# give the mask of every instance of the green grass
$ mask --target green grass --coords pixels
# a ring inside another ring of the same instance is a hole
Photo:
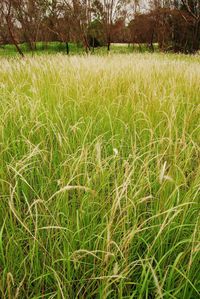
[[[57,53],[61,53],[67,55],[65,43],[55,42],[49,42],[47,46],[42,42],[37,42],[37,45],[36,50],[32,51],[29,49],[27,44],[25,43],[20,45],[20,47],[23,52],[25,56],[36,56],[53,54]],[[148,52],[150,51],[145,44],[139,45],[135,45],[133,48],[133,45],[121,44],[123,45],[117,44],[111,44],[110,51],[111,54],[129,54],[135,52]],[[15,57],[19,56],[18,52],[17,52],[15,47],[13,45],[7,44],[9,45],[4,45],[0,47],[0,57]],[[69,43],[69,51],[70,55],[82,55],[86,54],[84,49],[81,45],[77,45],[72,43]],[[92,48],[91,49],[91,55],[95,54],[96,55],[104,55],[108,53],[107,48],[108,47],[102,46],[104,47],[99,47],[94,49],[94,52]],[[155,50],[158,51],[158,48],[155,44]]]
[[[200,62],[199,56],[144,54],[77,57],[67,57],[61,54],[22,59],[0,59],[0,251],[0,298],[62,298],[113,298],[131,298],[148,299],[153,298],[194,299],[199,298],[200,276],[199,267],[200,257],[199,218],[200,196]]]
[[[42,42],[37,42],[36,49],[37,50],[31,51],[26,43],[21,44],[20,47],[23,52],[25,56],[33,56],[47,55],[51,54],[60,53],[67,54],[66,49],[66,47],[64,43],[55,42],[51,42],[46,45]],[[19,56],[19,55],[14,45],[7,44],[0,47],[0,57],[15,57]],[[78,46],[72,43],[69,43],[70,54],[80,54],[84,53],[84,49],[80,46]]]

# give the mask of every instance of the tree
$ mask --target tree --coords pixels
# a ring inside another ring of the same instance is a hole
[[[190,27],[190,41],[189,50],[190,52],[194,52],[198,50],[199,49],[200,41],[200,1],[198,0],[181,0],[182,5],[181,6],[181,11],[183,11],[187,12],[187,18],[182,12],[182,16],[187,23],[188,23],[188,27]]]
[[[153,45],[153,40],[158,42],[160,50],[164,51],[168,51],[168,50],[176,52],[192,53],[196,52],[199,48],[199,38],[200,34],[199,21],[199,10],[200,2],[193,0],[188,1],[184,0],[170,0],[165,0],[161,1],[157,0],[152,0],[150,3],[150,12],[142,14],[136,15],[132,22],[132,34],[138,42],[148,42],[151,40],[151,45]]]
[[[5,23],[7,27],[9,36],[11,41],[11,43],[13,43],[16,48],[17,52],[23,57],[24,57],[24,55],[18,44],[18,43],[15,31],[16,27],[17,27],[16,22],[16,18],[15,18],[13,6],[12,7],[13,1],[11,0],[3,0],[0,4],[0,10],[2,18]]]
[[[39,33],[41,24],[43,19],[42,2],[43,4],[42,0],[12,0],[12,5],[15,12],[16,22],[20,25],[21,29],[21,33],[23,41],[27,42],[28,45],[31,51],[35,50],[36,46],[36,42],[38,38]]]
[[[88,30],[89,42],[91,47],[92,47],[94,53],[94,48],[97,47],[98,47],[104,44],[104,39],[103,28],[102,24],[98,19],[94,19],[90,24]]]
[[[70,4],[66,1],[54,1],[52,2],[46,1],[46,5],[45,5],[47,12],[44,17],[43,26],[45,30],[46,31],[51,33],[52,37],[54,40],[58,40],[66,44],[66,50],[68,55],[69,53],[69,45],[71,29],[73,20],[72,19],[72,8]]]
[[[153,52],[154,48],[153,43],[155,39],[156,32],[155,30],[156,22],[156,18],[155,14],[149,13],[145,14],[136,14],[135,18],[130,22],[129,27],[131,39],[132,43],[136,43],[140,44],[141,43],[146,43]]]
[[[95,0],[93,4],[97,16],[98,16],[103,28],[105,39],[107,46],[107,50],[110,51],[110,47],[112,39],[112,32],[114,24],[118,22],[120,20],[124,22],[127,10],[127,7],[128,1],[124,0]]]

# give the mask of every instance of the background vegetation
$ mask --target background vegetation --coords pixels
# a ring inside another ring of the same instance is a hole
[[[38,42],[43,42],[43,46],[47,51],[49,48],[49,42],[60,42],[65,44],[65,50],[67,54],[74,50],[71,44],[76,44],[83,47],[86,52],[94,51],[95,47],[106,46],[108,51],[110,51],[111,43],[144,44],[153,52],[155,50],[154,45],[156,43],[161,51],[165,51],[189,53],[195,53],[199,50],[200,40],[200,0],[82,0],[1,0],[0,5],[0,45],[13,44],[20,55],[24,56],[23,48],[19,44],[27,44],[30,51],[34,52],[37,48]]]

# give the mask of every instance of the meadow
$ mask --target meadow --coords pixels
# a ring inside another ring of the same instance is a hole
[[[119,298],[154,299],[168,298],[195,299],[200,298],[200,233],[199,229],[200,193],[200,57],[195,55],[139,54],[97,56],[67,56],[61,54],[35,57],[0,59],[0,283],[0,298],[5,299],[29,298],[36,299],[56,298],[60,299],[87,298],[112,299]]]

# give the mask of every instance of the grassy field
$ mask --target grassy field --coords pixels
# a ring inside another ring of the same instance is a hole
[[[20,59],[0,59],[0,271],[0,299],[46,298],[70,299],[77,298],[114,298],[159,299],[164,298],[199,299],[200,277],[199,267],[200,259],[200,233],[199,229],[200,189],[200,57],[157,54],[110,55],[103,57],[90,56],[86,57],[70,56],[59,55]]]

